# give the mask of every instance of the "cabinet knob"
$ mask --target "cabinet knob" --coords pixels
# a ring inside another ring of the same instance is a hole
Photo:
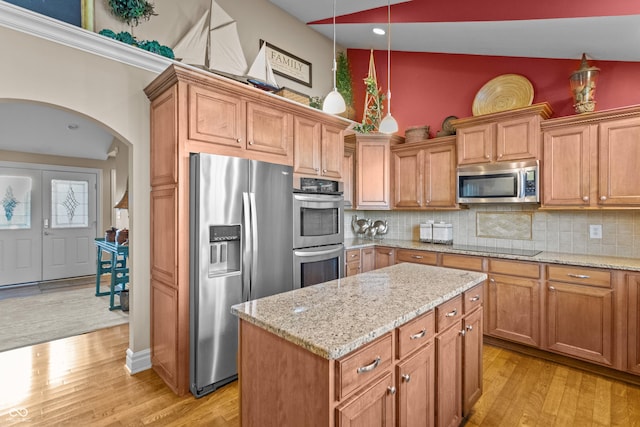
[[[466,330],[471,331],[473,330],[473,326],[472,325],[468,325],[467,327],[466,325]]]
[[[253,141],[249,141],[249,145],[253,145],[255,143]]]
[[[390,255],[389,256],[393,255],[393,252],[390,252],[386,255]]]
[[[488,154],[486,155],[485,156],[486,159],[490,159],[490,155]]]
[[[324,175],[325,174],[327,173],[327,169],[323,169],[322,171]]]
[[[600,199],[602,201],[606,201],[607,199],[607,197],[605,196],[601,196]]]
[[[396,388],[394,386],[390,386],[389,388],[388,386],[388,391],[391,395],[395,395],[396,391]]]
[[[404,374],[401,376],[403,380],[407,383],[410,382],[411,377],[410,376],[409,374]]]
[[[466,335],[466,331],[464,329],[459,332],[461,336],[465,337],[464,336]]]
[[[555,291],[556,288],[553,286],[549,286],[549,290],[551,291]]]
[[[242,141],[242,139],[240,138],[238,138],[236,139],[237,143],[241,143]]]
[[[430,202],[430,200],[426,200],[426,204],[429,204]]]
[[[321,170],[318,168],[313,169],[316,171],[314,172],[318,172]]]
[[[587,196],[585,196],[581,199],[584,199],[582,200],[586,202],[589,201],[589,197]]]
[[[503,156],[504,155],[500,154],[499,153],[498,158],[502,158]]]

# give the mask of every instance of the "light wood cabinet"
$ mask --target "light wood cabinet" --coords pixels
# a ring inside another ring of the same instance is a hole
[[[150,339],[151,361],[154,370],[177,395],[186,395],[189,388],[189,153],[205,153],[239,157],[280,164],[293,165],[293,130],[294,117],[314,128],[317,123],[329,130],[337,130],[335,135],[326,134],[325,139],[341,144],[342,138],[339,129],[344,129],[350,124],[347,120],[297,105],[284,99],[206,72],[186,68],[176,63],[170,66],[144,89],[150,101],[150,160],[151,187],[150,218],[151,235],[150,270]],[[340,144],[338,162],[342,163],[342,148]]]
[[[483,341],[483,311],[481,307],[469,313],[465,310],[465,317],[463,321],[463,373],[462,396],[462,412],[463,416],[467,416],[471,411],[471,409],[481,396],[483,391],[483,385],[482,381],[483,377],[482,367]]]
[[[338,180],[342,179],[344,147],[344,139],[341,129],[327,126],[315,121],[300,117],[294,117],[294,173],[306,176]]]
[[[640,375],[640,275],[636,274],[628,274],[626,278],[628,301],[628,324],[627,361],[627,371]]]
[[[375,267],[376,269],[385,267],[390,266],[395,264],[395,249],[388,247],[381,247],[377,246],[375,249]]]
[[[361,272],[367,272],[376,269],[375,261],[376,263],[376,248],[374,247],[361,248]]]
[[[493,259],[489,259],[489,267],[488,300],[486,305],[487,321],[485,332],[490,335],[528,345],[537,347],[541,346],[540,331],[541,294],[540,269],[539,264]]]
[[[640,160],[640,147],[637,143],[640,137],[640,107],[626,108],[591,114],[587,117],[578,116],[548,120],[542,124],[544,145],[544,162],[542,180],[542,206],[546,208],[614,208],[640,205],[640,190],[636,184],[640,178],[640,171],[636,166]]]
[[[446,329],[438,334],[435,339],[436,349],[436,426],[441,427],[454,427],[459,425],[462,419],[462,355],[463,351],[462,338],[462,313],[460,313],[457,320]]]
[[[354,134],[345,136],[345,147],[353,148],[355,156],[354,191],[353,209],[386,210],[391,208],[390,146],[401,143],[404,139],[398,136],[379,134]]]
[[[435,418],[435,346],[432,338],[426,346],[413,355],[397,365],[396,377],[398,382],[397,389],[397,418],[399,427],[433,427]]]
[[[392,184],[393,204],[394,208],[449,208],[456,207],[456,193],[455,184],[456,170],[455,137],[445,137],[413,144],[399,145],[392,147]]]
[[[392,374],[388,373],[357,396],[351,400],[336,408],[336,427],[357,427],[361,426],[382,427],[389,427],[394,425],[395,416],[394,409],[394,401],[395,397],[390,390],[394,386],[393,381]]]
[[[607,280],[611,273],[601,270],[573,267],[547,266],[546,309],[547,349],[607,366],[614,366],[614,329],[613,292]]]
[[[445,267],[452,268],[476,271],[483,271],[485,270],[483,257],[464,255],[455,254],[447,253],[442,254],[441,266]]]
[[[430,265],[438,265],[438,254],[435,252],[423,251],[419,250],[401,249],[397,249],[396,252],[395,262],[397,263],[406,262],[423,264]]]
[[[361,253],[360,249],[349,249],[351,250],[346,250],[345,255],[345,277],[349,277],[357,274],[361,272]]]
[[[355,178],[355,146],[344,144],[344,151],[342,171],[343,181],[343,186],[344,208],[347,209],[352,209],[354,205],[355,195],[355,188],[354,184]]]
[[[542,103],[527,107],[496,113],[454,120],[452,124],[456,129],[456,148],[458,165],[520,160],[527,159],[540,159],[540,124],[542,120],[551,117],[552,111],[548,103]]]

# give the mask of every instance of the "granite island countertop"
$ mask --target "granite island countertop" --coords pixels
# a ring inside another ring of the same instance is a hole
[[[640,258],[597,255],[575,254],[543,251],[534,256],[527,256],[512,254],[492,253],[489,248],[485,253],[482,250],[474,251],[455,249],[453,245],[425,243],[417,241],[388,239],[378,240],[369,240],[354,238],[345,240],[344,244],[346,249],[352,249],[375,246],[380,246],[404,249],[412,249],[446,253],[450,253],[525,261],[556,264],[570,265],[618,270],[636,271],[640,271]]]
[[[337,359],[349,353],[486,280],[487,275],[483,273],[407,263],[403,263],[361,274],[287,292],[236,305],[231,308],[232,313],[245,320],[327,359]]]

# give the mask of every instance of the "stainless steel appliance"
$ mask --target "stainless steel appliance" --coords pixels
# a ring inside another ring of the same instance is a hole
[[[337,279],[343,277],[344,239],[344,201],[339,182],[312,178],[301,178],[297,183],[296,188],[293,193],[293,267],[294,287],[299,288]]]
[[[539,179],[539,161],[533,159],[532,161],[510,162],[503,162],[492,164],[461,166],[457,168],[457,202],[465,204],[478,203],[536,203],[540,202]]]
[[[200,397],[237,378],[236,358],[238,343],[237,319],[229,313],[231,305],[293,289],[292,244],[292,167],[237,158],[204,154],[191,154],[190,161],[190,329],[190,390],[196,397]]]

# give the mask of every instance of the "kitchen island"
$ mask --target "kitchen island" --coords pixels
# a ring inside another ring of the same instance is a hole
[[[240,318],[239,370],[242,426],[345,426],[366,420],[366,425],[392,425],[396,418],[411,426],[411,418],[437,417],[438,425],[449,425],[462,417],[463,407],[474,403],[481,393],[482,289],[487,274],[444,268],[404,263],[355,276],[337,280],[233,306],[231,311]],[[462,354],[468,352],[464,370]]]

